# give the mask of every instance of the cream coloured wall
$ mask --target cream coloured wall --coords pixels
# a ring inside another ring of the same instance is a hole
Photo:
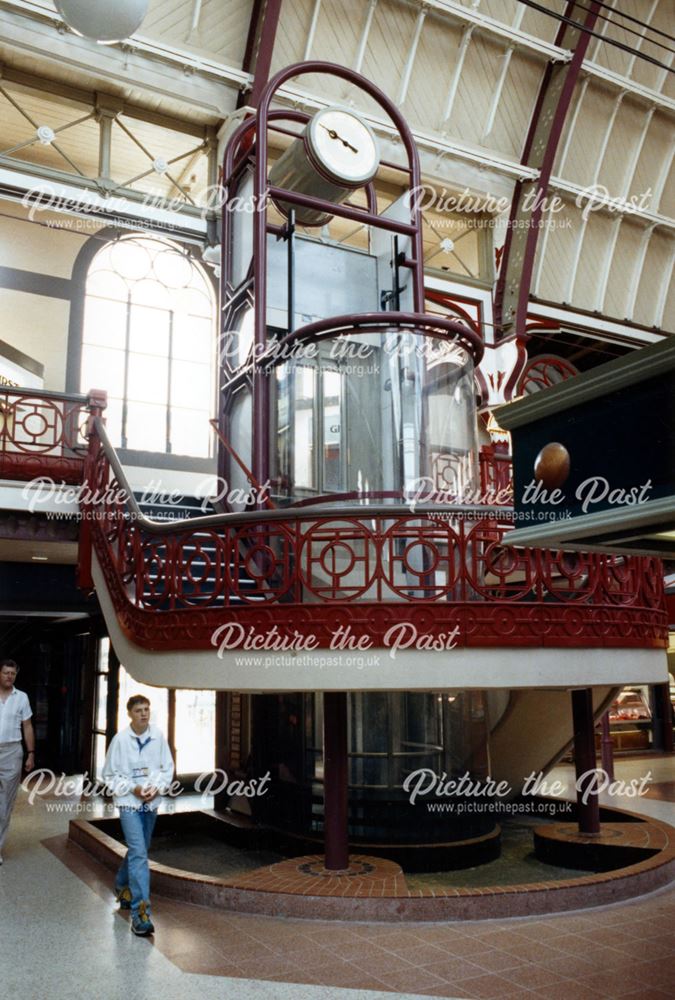
[[[91,222],[53,213],[39,213],[31,220],[27,209],[15,202],[0,200],[0,268],[10,268],[13,274],[0,281],[0,338],[45,366],[44,387],[61,392],[65,389],[70,300],[61,296],[67,289],[62,282],[70,279],[77,255],[92,231],[78,231],[78,225],[85,222],[90,226]],[[60,297],[37,293],[34,289],[40,288],[50,292],[50,278],[60,279]],[[10,287],[16,278],[27,282],[33,290],[25,291]],[[52,228],[54,222],[66,228]]]
[[[11,267],[67,279],[71,277],[72,267],[78,253],[86,239],[100,227],[95,222],[92,229],[92,220],[77,219],[66,215],[49,212],[35,212],[33,220],[29,219],[29,211],[17,203],[0,199],[0,267]]]
[[[68,326],[70,307],[69,301],[4,288],[0,288],[0,339],[45,365],[44,388],[64,392],[67,354]]]

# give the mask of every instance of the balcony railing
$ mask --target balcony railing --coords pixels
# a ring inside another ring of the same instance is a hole
[[[48,476],[59,482],[82,484],[87,446],[87,422],[92,412],[99,412],[105,405],[105,394],[95,392],[86,395],[61,393],[42,390],[2,387],[0,391],[0,478],[12,480],[29,481],[40,476]]]
[[[88,579],[89,545],[93,544],[120,623],[133,642],[148,649],[210,648],[217,630],[231,622],[240,647],[248,648],[257,633],[278,634],[280,650],[295,636],[314,636],[319,647],[330,647],[340,626],[355,640],[366,635],[379,646],[389,630],[403,622],[429,643],[455,631],[456,646],[660,647],[668,640],[661,564],[656,559],[511,548],[501,543],[512,526],[512,514],[504,507],[431,506],[410,508],[376,505],[290,508],[211,516],[168,523],[151,521],[140,512],[100,419],[93,418],[86,478],[88,485],[81,553],[82,580]]]

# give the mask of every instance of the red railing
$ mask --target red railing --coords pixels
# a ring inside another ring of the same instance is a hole
[[[512,459],[506,446],[492,444],[481,446],[479,454],[479,465],[482,498],[495,498],[491,501],[499,505],[504,504],[511,506],[513,502],[513,472]]]
[[[150,649],[210,648],[216,629],[230,621],[240,626],[241,645],[254,633],[315,636],[319,646],[329,646],[339,626],[348,626],[354,639],[365,634],[378,645],[391,627],[403,620],[431,641],[458,626],[457,645],[475,646],[653,647],[668,642],[661,563],[656,559],[515,549],[501,544],[512,524],[510,511],[496,507],[430,507],[410,509],[385,505],[300,508],[211,516],[168,524],[150,521],[140,513],[100,420],[94,419],[87,472],[89,499],[83,512],[91,528],[93,544],[121,625],[133,642]]]
[[[45,476],[70,484],[82,484],[87,446],[87,423],[92,413],[100,413],[105,406],[105,394],[93,391],[87,395],[57,393],[44,390],[2,387],[0,391],[0,478],[23,481]]]

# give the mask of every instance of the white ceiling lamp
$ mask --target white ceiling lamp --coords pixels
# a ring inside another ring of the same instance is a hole
[[[149,0],[79,0],[55,0],[56,7],[66,23],[74,32],[102,44],[110,44],[124,40],[134,33],[140,26],[148,10]]]

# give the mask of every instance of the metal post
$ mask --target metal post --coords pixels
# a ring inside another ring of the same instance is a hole
[[[108,113],[101,113],[99,121],[100,132],[99,141],[99,164],[98,168],[99,178],[109,180],[111,176],[111,155],[112,133],[112,125],[114,117]]]
[[[583,795],[594,781],[596,766],[595,739],[592,693],[591,688],[584,688],[571,691],[574,740],[574,754],[576,778],[578,822],[579,832],[583,834],[596,834],[600,832],[598,795],[591,791],[586,802]]]
[[[333,871],[345,871],[349,864],[348,819],[347,693],[343,692],[323,692],[324,716],[324,831],[325,869]]]
[[[124,109],[124,102],[117,97],[105,94],[96,94],[96,115],[99,125],[99,150],[98,179],[104,186],[115,187],[114,183],[111,178],[112,172],[112,136],[113,124]]]
[[[234,693],[223,691],[215,691],[215,767],[226,773],[231,766],[229,747],[231,736],[228,723],[229,709],[229,700],[234,697]],[[229,801],[229,797],[224,790],[214,796],[214,810],[218,811],[226,809]]]
[[[601,756],[603,769],[609,777],[610,781],[614,781],[614,771],[613,744],[610,733],[609,710],[603,714],[602,719]]]
[[[288,316],[287,325],[289,334],[293,332],[295,328],[295,247],[296,213],[294,208],[290,208],[288,216],[287,233],[287,280]]]

